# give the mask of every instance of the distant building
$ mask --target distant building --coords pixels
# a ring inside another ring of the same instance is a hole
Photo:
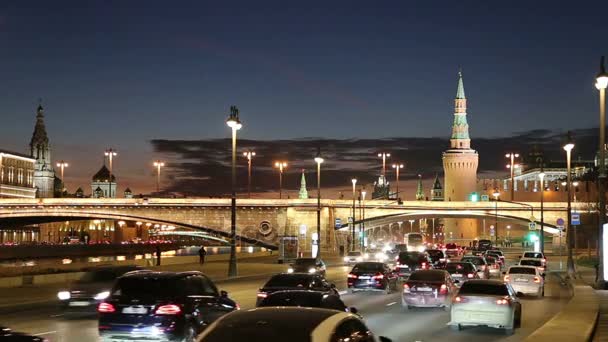
[[[75,195],[75,197],[78,198],[84,198],[84,192],[82,188],[80,187],[76,190]]]
[[[116,179],[114,175],[111,175],[109,170],[104,164],[97,173],[93,176],[91,186],[93,197],[98,198],[102,197],[105,198],[116,198]]]
[[[34,186],[34,172],[36,160],[28,156],[16,153],[0,150],[0,198],[36,198],[36,189]]]
[[[389,182],[386,179],[385,175],[380,175],[377,181],[373,184],[374,186],[372,195],[372,199],[387,199],[389,198],[390,186]],[[395,194],[395,199],[397,198],[397,194]]]
[[[133,198],[133,194],[130,188],[128,186],[124,191],[124,198]]]
[[[50,146],[44,122],[44,112],[43,108],[40,104],[37,109],[36,124],[30,143],[31,157],[35,159],[35,163],[33,177],[33,183],[37,190],[36,197],[43,198],[49,198],[54,197],[55,187],[55,174],[52,163]]]
[[[436,175],[431,192],[431,200],[434,201],[444,201],[443,188],[440,182],[438,175]]]

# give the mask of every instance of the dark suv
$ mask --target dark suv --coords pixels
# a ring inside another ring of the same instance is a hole
[[[184,272],[180,273],[170,272],[135,271],[119,278],[112,289],[109,297],[98,306],[99,318],[98,330],[102,341],[130,340],[163,341],[193,341],[196,335],[202,331],[205,327],[226,313],[238,309],[238,305],[228,297],[225,291],[219,292],[211,280],[200,272]]]
[[[398,257],[397,261],[396,270],[398,274],[399,279],[406,279],[413,272],[419,270],[424,270],[432,268],[432,264],[430,259],[426,253],[418,252],[401,252]]]

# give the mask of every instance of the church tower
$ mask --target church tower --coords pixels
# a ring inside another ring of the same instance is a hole
[[[468,200],[471,193],[476,191],[478,160],[478,153],[470,147],[469,129],[467,119],[467,105],[463,83],[462,72],[458,72],[458,83],[455,104],[454,122],[452,128],[452,134],[450,140],[450,148],[443,153],[444,183],[444,201],[464,201]]]
[[[34,185],[37,189],[37,198],[49,198],[54,197],[54,187],[55,175],[51,160],[51,152],[48,138],[44,122],[44,111],[42,105],[39,105],[37,109],[36,124],[30,144],[30,151],[32,158],[36,159],[33,177],[34,181]]]

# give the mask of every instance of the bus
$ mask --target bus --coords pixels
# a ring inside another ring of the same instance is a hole
[[[408,252],[409,251],[414,251],[423,252],[426,248],[424,239],[424,235],[420,233],[408,233],[404,235],[404,243],[407,247]]]

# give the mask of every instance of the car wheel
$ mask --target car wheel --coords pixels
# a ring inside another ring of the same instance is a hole
[[[544,285],[542,288],[541,297],[544,297],[545,296],[545,292]]]
[[[462,328],[460,324],[453,324],[455,325],[450,325],[450,329],[454,331],[458,331],[462,330]]]
[[[516,328],[520,328],[521,326],[521,311],[519,311],[516,318],[515,317],[514,323],[514,327]]]
[[[508,335],[513,335],[514,333],[514,327],[509,327],[511,328],[505,328],[505,334]]]
[[[450,312],[451,310],[451,306],[449,305],[445,305],[444,304],[443,309],[445,312]]]

